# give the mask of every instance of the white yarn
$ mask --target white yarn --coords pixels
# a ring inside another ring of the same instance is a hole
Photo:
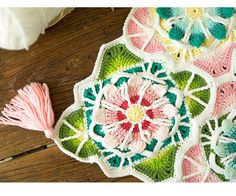
[[[64,9],[62,8],[0,8],[0,47],[6,49],[12,50],[27,49],[28,51],[29,46],[33,44],[39,37],[40,33],[44,33],[45,29],[47,28],[49,23]]]

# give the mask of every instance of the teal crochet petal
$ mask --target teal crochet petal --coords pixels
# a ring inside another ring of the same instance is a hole
[[[205,36],[204,33],[203,33],[201,28],[198,23],[194,23],[192,26],[191,31],[192,32],[189,39],[189,43],[193,46],[198,48],[203,44],[205,40]]]
[[[168,19],[174,16],[173,15],[173,14],[171,10],[172,8],[163,7],[161,8],[157,8],[156,11],[160,16],[160,17],[164,19]]]
[[[235,9],[231,7],[223,7],[225,8],[221,7],[223,8],[216,8],[218,15],[223,18],[228,18],[232,17],[235,13]]]
[[[178,16],[184,13],[184,12],[183,8],[176,8],[160,7],[162,8],[157,8],[156,11],[160,16],[160,17],[164,19],[168,19],[175,16]]]
[[[222,128],[224,132],[224,133],[223,135],[232,139],[236,140],[236,125],[229,120],[228,121],[227,119],[223,121],[222,124]]]
[[[189,43],[193,46],[198,48],[204,43],[205,39],[205,35],[202,33],[194,34],[192,33],[189,39]]]
[[[180,40],[184,37],[185,33],[185,31],[189,22],[188,20],[180,20],[176,23],[178,24],[176,24],[170,29],[169,34],[170,39],[176,40]]]
[[[208,18],[204,20],[204,26],[206,26],[209,30],[212,35],[217,39],[221,40],[226,38],[227,29],[226,28],[223,24],[215,22],[210,19],[208,19]]]
[[[236,179],[236,159],[233,160],[233,161],[228,164],[225,168],[225,170],[224,174],[227,180],[228,179]]]
[[[231,143],[227,143],[219,142],[216,148],[215,149],[216,155],[217,153],[220,157],[224,157],[228,156],[233,153],[236,153],[236,143],[230,142]]]

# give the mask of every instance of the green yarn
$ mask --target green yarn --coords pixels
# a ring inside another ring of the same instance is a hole
[[[78,109],[80,110],[77,110],[73,112],[69,115],[66,118],[67,122],[77,129],[77,130],[84,131],[85,131],[84,122],[84,113],[83,109]]]
[[[84,131],[85,131],[84,124],[84,116],[83,111],[84,110],[80,109],[73,112],[65,118],[68,123],[72,126],[79,130]],[[60,128],[58,134],[60,139],[66,138],[67,137],[72,136],[76,134],[76,132],[71,129],[64,123],[63,123]]]
[[[194,92],[193,95],[197,97],[203,101],[203,102],[208,103],[210,99],[210,93],[208,89],[207,90],[197,91],[199,92]]]
[[[180,89],[182,91],[184,90],[186,86],[188,81],[190,78],[192,73],[187,71],[182,71],[184,72],[180,72],[175,74],[172,73],[171,75],[172,79],[176,82],[177,85]]]
[[[224,166],[221,162],[221,158],[214,152],[214,149],[211,149],[211,145],[210,144],[207,144],[203,145],[203,147],[206,157],[206,158],[208,161],[211,153],[216,154],[216,158],[215,160],[217,165],[221,167],[222,168],[224,168]],[[201,129],[201,135],[204,134],[209,136],[210,138],[212,135],[210,129],[207,123],[203,125]],[[212,172],[217,176],[223,181],[227,181],[224,176],[223,174],[218,174],[220,173]],[[218,121],[219,126],[221,126],[221,122],[226,118],[228,114],[226,114],[219,118]],[[204,137],[200,137],[200,139],[202,143],[211,141],[208,138]],[[213,130],[215,129],[215,121],[213,120],[209,120],[210,124]]]
[[[231,7],[220,7],[222,8],[218,8],[217,12],[218,10],[218,15],[223,18],[228,18],[232,17],[235,13],[235,9]]]
[[[196,34],[191,34],[190,38],[189,39],[189,43],[193,46],[198,48],[204,43],[205,39],[205,35],[202,33],[198,33]]]
[[[153,181],[158,182],[165,180],[169,178],[173,177],[174,173],[174,165],[175,161],[176,153],[178,149],[178,146],[173,145],[164,150],[156,157],[148,159],[134,166],[135,169],[145,175],[152,179]]]
[[[79,153],[78,156],[82,158],[87,158],[94,155],[99,155],[99,152],[95,145],[93,144],[91,139],[88,139],[88,141],[86,141]],[[79,137],[74,139],[63,141],[62,144],[65,149],[73,153],[75,153],[82,141],[83,141],[84,137],[82,136]]]
[[[186,103],[188,106],[189,111],[192,115],[192,117],[198,116],[205,108],[205,107],[200,104],[196,101],[188,97],[186,97]]]
[[[172,17],[173,17],[172,8],[164,7],[160,7],[162,8],[157,8],[156,11],[160,16],[160,17],[164,19],[168,19]]]
[[[58,134],[60,139],[66,138],[67,137],[72,136],[76,134],[76,132],[71,129],[65,124],[63,123],[61,126]]]
[[[74,111],[71,113],[65,118],[68,123],[79,131],[85,131],[84,118],[84,113],[83,109],[79,109],[79,110]],[[79,153],[78,156],[82,158],[87,158],[96,154],[99,154],[97,149],[95,145],[93,144],[91,139],[88,139],[88,141],[86,141]],[[81,143],[84,139],[84,136],[80,136],[77,138],[66,140],[62,142],[62,146],[67,150],[73,153],[75,153],[77,149]],[[76,135],[76,132],[68,127],[65,123],[63,123],[60,128],[59,131],[59,138],[61,139],[75,135]]]
[[[73,139],[67,140],[62,142],[63,147],[67,150],[73,153],[75,153],[80,144],[84,138],[85,137],[81,136],[80,137]]]
[[[141,62],[141,59],[129,51],[124,44],[118,44],[114,46],[113,46],[110,48],[106,49],[105,53],[104,53],[101,67],[98,78],[99,79],[103,80],[111,76],[114,72],[124,70],[122,69],[127,68],[140,62]]]
[[[212,25],[209,29],[209,30],[214,37],[221,40],[221,39],[225,39],[226,37],[227,30],[225,26],[222,24],[218,23],[214,23],[214,25]]]
[[[203,87],[207,85],[207,83],[205,79],[204,79],[200,76],[196,74],[195,75],[189,87],[189,90],[191,90]]]
[[[175,40],[180,40],[184,37],[185,33],[185,31],[179,27],[178,26],[174,26],[170,29],[169,34],[169,38]]]
[[[183,71],[175,74],[171,74],[171,76],[174,80],[178,86],[183,92],[192,74],[191,72],[187,71]],[[192,115],[192,117],[194,117],[200,114],[205,108],[206,107],[202,105],[196,101],[191,98],[187,96],[186,99],[186,103],[190,112]],[[193,79],[190,85],[188,90],[191,90],[207,86],[207,82],[200,76],[196,74],[195,74]],[[198,98],[202,101],[206,103],[208,103],[210,99],[210,89],[205,89],[207,90],[197,91],[192,94],[193,95]]]
[[[81,150],[78,155],[79,155],[79,157],[83,158],[87,158],[91,156],[97,155],[101,155],[100,154],[98,150],[94,144],[93,143],[91,139],[90,140],[89,138],[83,146]]]

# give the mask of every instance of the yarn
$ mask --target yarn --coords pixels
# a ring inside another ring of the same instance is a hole
[[[49,90],[46,84],[32,83],[22,89],[18,90],[18,95],[11,100],[10,104],[6,104],[6,106],[2,112],[3,117],[0,117],[0,122],[1,124],[18,126],[27,129],[39,131],[43,131],[47,138],[54,138],[54,130],[52,127],[54,123],[54,114],[52,108],[51,101],[49,95]]]
[[[229,83],[225,83],[218,87],[217,92],[216,102],[215,105],[215,109],[213,113],[214,116],[219,116],[223,114],[221,113],[225,110],[233,109],[236,103],[236,82],[227,82]]]
[[[201,136],[200,134],[201,141],[204,147],[204,150],[206,154],[206,158],[211,167],[215,173],[221,180],[225,181],[229,180],[236,179],[235,155],[236,149],[235,143],[236,135],[236,130],[235,125],[233,122],[235,118],[235,109],[232,109],[230,112],[217,118],[208,120],[201,128]]]
[[[101,70],[99,76],[100,79],[104,79],[108,77],[112,74],[114,68],[118,68],[122,70],[124,68],[137,63],[141,61],[141,59],[129,51],[124,44],[119,44],[115,46],[113,46],[107,50],[106,51],[102,60],[103,67],[102,65]]]
[[[183,103],[183,99],[182,95],[173,83],[170,77],[166,73],[164,69],[160,63],[152,62],[153,63],[138,64],[129,69],[123,68],[122,72],[113,75],[109,78],[94,84],[86,87],[80,92],[81,100],[86,100],[87,106],[84,107],[86,114],[85,118],[87,123],[87,128],[89,135],[94,141],[97,146],[103,153],[105,157],[105,161],[110,167],[123,168],[125,162],[125,167],[131,166],[142,158],[146,157],[146,153],[152,154],[157,144],[163,147],[180,142],[187,138],[189,134],[188,114]],[[124,52],[119,50],[118,56]],[[114,68],[120,70],[119,65]],[[115,44],[114,48],[121,44]],[[103,55],[109,55],[106,51]],[[110,52],[110,47],[106,49]],[[110,153],[108,157],[106,153]]]
[[[219,179],[210,168],[206,161],[204,156],[203,149],[200,145],[196,145],[188,149],[188,150],[184,155],[182,165],[182,171],[183,173],[182,180],[188,182],[217,182],[221,181]]]
[[[233,23],[236,17],[234,8],[133,8],[125,22],[123,35],[119,38],[101,46],[93,72],[88,78],[76,84],[74,88],[74,94],[75,102],[63,112],[55,127],[51,137],[63,152],[79,161],[90,163],[97,163],[106,175],[110,177],[118,177],[132,175],[144,181],[153,182],[209,182],[232,181],[236,180],[236,147],[235,143],[236,135],[236,99],[235,69],[235,27]],[[52,112],[50,108],[38,103],[49,103],[49,96],[41,96],[35,91],[28,93],[27,87],[24,91],[30,99],[25,102],[16,98],[3,112],[0,123],[18,125],[22,127],[40,130],[53,130],[53,121],[46,115],[46,111]],[[25,103],[23,109],[19,107],[19,103]],[[21,93],[16,97],[21,97]]]
[[[206,71],[214,77],[217,77],[227,73],[231,70],[232,64],[233,52],[236,47],[236,45],[235,44],[231,44],[227,46],[219,49],[215,51],[210,54],[207,54],[198,59],[197,59],[192,63],[195,65]]]
[[[154,182],[160,182],[165,180],[174,176],[174,168],[175,156],[178,149],[178,146],[171,146],[170,148],[166,149],[160,154],[158,156],[142,162],[136,165],[135,168],[138,171],[146,175],[151,178]]]
[[[136,8],[132,10],[126,21],[124,28],[124,33],[128,47],[134,54],[138,54],[141,52],[145,52],[147,57],[154,59],[153,58],[162,56],[163,52],[167,54],[171,59],[177,62],[188,62],[194,59],[200,55],[209,53],[220,47],[222,43],[229,41],[235,40],[235,27],[234,23],[235,19],[235,8],[172,8],[174,7],[167,8],[161,7],[163,8]],[[151,43],[153,50],[145,50],[145,47]]]
[[[45,30],[48,26],[52,25],[51,21],[53,21],[62,11],[63,13],[63,8],[0,8],[0,47],[6,49],[13,50],[17,50],[24,49],[28,50],[30,45],[32,45],[38,38],[40,34],[45,32]],[[55,23],[56,21],[52,22]]]

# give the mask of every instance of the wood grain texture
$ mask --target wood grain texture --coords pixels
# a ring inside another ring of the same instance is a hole
[[[133,177],[115,178],[107,178],[100,168],[95,164],[82,163],[71,158],[62,153],[56,146],[43,150],[21,157],[12,160],[0,165],[0,181],[27,181],[36,182],[41,181],[50,182],[54,181],[55,182],[110,182],[116,181],[121,182],[126,182],[130,181],[137,182],[139,181]]]
[[[44,82],[49,85],[55,115],[56,122],[61,114],[67,107],[73,103],[73,95],[72,91],[75,83],[89,76],[92,72],[99,49],[102,44],[112,41],[122,35],[122,27],[130,9],[117,9],[113,12],[110,8],[101,8],[79,9],[77,8],[56,25],[46,30],[45,34],[40,36],[38,41],[31,47],[29,51],[9,51],[0,49],[0,90],[1,88],[0,109],[2,110],[5,104],[15,95],[18,89],[33,81]],[[97,165],[84,164],[74,160],[62,153],[55,147],[49,149],[45,149],[47,144],[52,142],[44,137],[42,133],[26,130],[19,128],[0,125],[0,161],[10,157],[14,157],[11,161],[0,163],[0,181],[110,181],[138,181],[132,177],[127,177],[119,179],[108,179],[102,172]]]

